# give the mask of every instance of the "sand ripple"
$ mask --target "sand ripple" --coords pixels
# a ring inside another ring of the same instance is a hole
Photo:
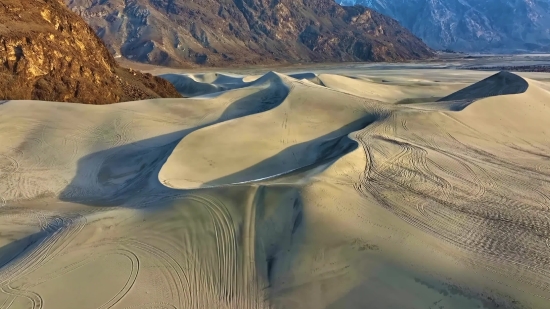
[[[396,78],[352,74],[302,73],[286,75],[273,72],[258,76],[240,76],[229,74],[175,74],[167,76],[187,98],[141,101],[102,106],[14,100],[0,105],[0,258],[0,309],[15,308],[480,308],[547,308],[550,297],[550,128],[550,96],[543,81],[534,81],[505,71],[482,80],[472,74],[469,86],[452,82],[455,72],[440,70],[416,78],[414,70]]]

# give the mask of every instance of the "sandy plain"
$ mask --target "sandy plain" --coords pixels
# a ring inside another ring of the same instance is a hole
[[[151,100],[100,106],[34,101],[10,101],[0,104],[0,308],[66,309],[87,308],[167,309],[172,308],[372,308],[389,309],[549,308],[550,298],[550,83],[548,74],[405,68],[397,70],[334,70],[243,75],[215,73],[194,74],[172,73],[165,76],[188,98]]]

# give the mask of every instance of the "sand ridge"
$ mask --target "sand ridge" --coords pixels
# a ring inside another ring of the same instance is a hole
[[[286,75],[274,72],[253,76],[215,73],[173,76],[173,82],[187,99],[160,99],[99,106],[29,101],[10,101],[0,105],[0,197],[0,308],[430,308],[546,308],[550,297],[550,166],[547,122],[550,117],[549,93],[544,81],[504,72],[481,79],[477,71],[466,86],[467,72],[461,72],[462,83],[453,82],[454,71],[441,70],[431,76],[411,70],[396,78],[346,74],[306,72]]]

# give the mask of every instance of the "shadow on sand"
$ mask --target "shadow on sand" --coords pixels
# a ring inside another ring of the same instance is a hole
[[[379,115],[371,114],[345,125],[338,129],[320,137],[288,147],[275,155],[241,171],[208,182],[203,185],[204,188],[235,184],[241,184],[257,182],[278,178],[287,175],[298,172],[304,172],[334,161],[356,149],[358,145],[357,142],[349,138],[348,134],[362,129],[366,127],[379,119]]]
[[[526,92],[529,86],[526,80],[515,74],[506,71],[502,71],[480,81],[438,100],[438,102],[449,101],[473,101],[488,97],[503,95],[518,94]]]
[[[31,251],[44,239],[48,236],[48,231],[40,231],[29,235],[18,240],[13,241],[1,247],[0,248],[0,269],[5,266],[15,261],[26,253]]]
[[[189,134],[199,129],[225,121],[263,112],[274,108],[283,102],[288,94],[288,88],[270,87],[236,101],[228,106],[221,116],[215,121],[172,133],[159,136],[104,150],[84,156],[78,161],[76,175],[60,194],[59,198],[64,201],[93,206],[119,206],[135,208],[141,208],[148,204],[145,200],[155,201],[171,196],[180,195],[187,190],[169,189],[157,179],[160,170],[179,142]],[[330,133],[315,139],[292,146],[269,158],[251,167],[233,174],[205,183],[204,188],[266,180],[297,171],[309,170],[330,162],[356,149],[357,143],[346,136],[352,132],[360,130],[379,119],[379,115],[371,114],[346,125]]]
[[[456,112],[461,111],[473,103],[484,98],[506,95],[520,94],[526,92],[529,86],[528,82],[521,77],[512,73],[506,71],[502,71],[442,98],[430,97],[432,98],[407,98],[394,103],[397,104],[427,104],[438,108]]]
[[[139,195],[152,194],[170,194],[170,190],[159,182],[157,176],[162,166],[178,143],[188,134],[205,127],[226,121],[267,111],[281,104],[289,93],[288,87],[279,86],[266,88],[231,103],[217,120],[187,129],[96,152],[83,157],[78,161],[76,175],[69,184],[60,194],[59,198],[63,201],[78,203],[93,206],[120,206],[135,207],[128,202]]]

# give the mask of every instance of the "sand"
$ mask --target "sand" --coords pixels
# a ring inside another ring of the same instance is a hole
[[[378,308],[383,309],[466,308],[547,308],[550,301],[550,103],[548,75],[442,70],[403,69],[390,71],[321,71],[243,75],[223,73],[190,74],[170,73],[170,79],[187,98],[140,101],[101,106],[31,101],[10,101],[0,104],[0,308],[104,309],[108,308],[157,309],[180,308]]]

